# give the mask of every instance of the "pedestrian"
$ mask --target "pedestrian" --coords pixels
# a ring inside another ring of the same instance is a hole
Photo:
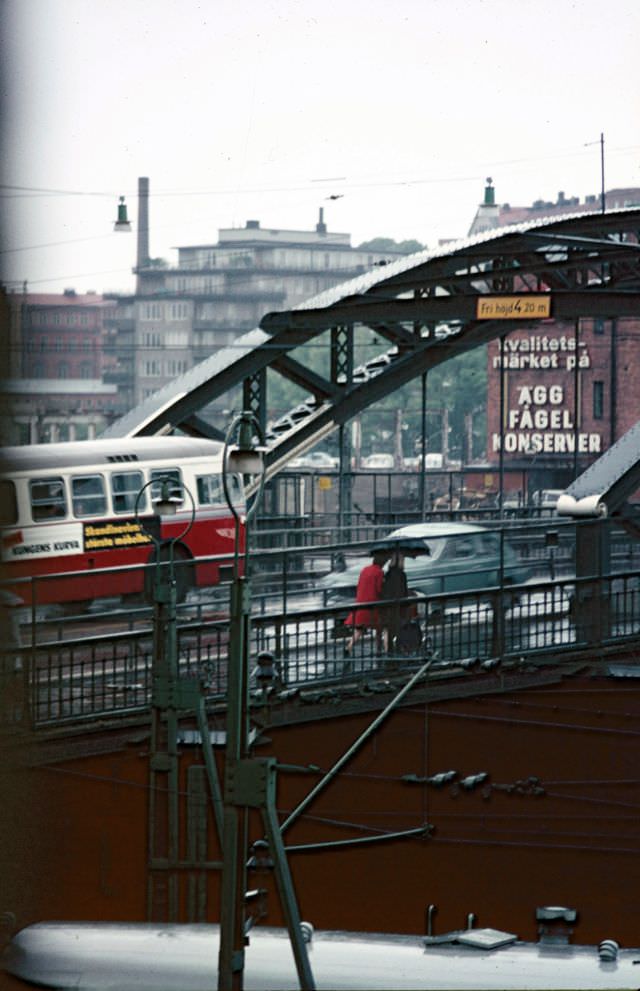
[[[356,604],[375,603],[381,599],[384,579],[383,567],[388,557],[386,552],[374,551],[372,557],[372,563],[365,566],[360,573],[356,591]],[[353,628],[353,632],[345,647],[345,655],[350,656],[354,646],[368,628],[375,630],[378,648],[381,642],[380,616],[378,608],[373,605],[361,605],[348,615],[345,621],[345,625]]]
[[[395,551],[392,556],[384,578],[381,599],[388,600],[382,608],[383,645],[386,652],[392,647],[407,617],[407,603],[402,601],[407,599],[409,593],[406,575],[404,568],[404,556],[401,552]]]

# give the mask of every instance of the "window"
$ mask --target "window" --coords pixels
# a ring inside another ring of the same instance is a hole
[[[71,478],[73,514],[78,517],[95,516],[103,516],[106,512],[106,500],[104,480],[99,474],[89,476],[75,476]]]
[[[199,505],[209,505],[222,503],[224,499],[221,481],[219,474],[202,476],[196,478],[197,488],[197,497]]]
[[[17,523],[17,503],[15,485],[11,480],[2,480],[0,483],[0,523],[4,525],[11,525]]]
[[[144,484],[144,478],[141,471],[114,473],[111,477],[111,488],[114,513],[134,513],[136,509],[136,502],[138,495]],[[137,510],[142,511],[146,509],[146,490],[138,501]]]
[[[594,319],[593,328],[594,334],[601,335],[605,334],[605,321],[602,319]]]
[[[55,518],[65,517],[67,513],[66,497],[63,479],[58,477],[30,481],[30,488],[31,507],[33,520],[37,522]]]
[[[169,304],[169,320],[182,320],[188,318],[188,304],[185,302],[176,302]]]
[[[184,499],[180,470],[176,468],[167,468],[165,469],[154,469],[150,471],[150,479],[156,481],[151,487],[151,497],[152,503],[157,501],[166,494],[170,497],[182,503]],[[170,483],[168,487],[168,493],[163,493],[163,487],[162,483],[167,481]]]
[[[140,320],[156,320],[163,319],[164,315],[164,309],[162,304],[154,302],[149,302],[140,305]]]
[[[482,548],[482,552],[486,554],[495,554],[499,555],[500,551],[500,537],[495,533],[487,533],[485,534],[480,534],[480,543]]]
[[[473,557],[474,552],[473,538],[469,537],[455,537],[447,542],[447,547],[445,557],[454,559],[467,558]]]
[[[593,419],[603,419],[604,413],[604,383],[601,381],[593,381]]]

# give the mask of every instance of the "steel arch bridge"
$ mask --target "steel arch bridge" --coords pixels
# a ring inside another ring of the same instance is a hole
[[[119,437],[168,433],[174,430],[218,438],[224,435],[200,414],[207,405],[236,386],[243,386],[243,404],[265,425],[267,405],[267,367],[309,392],[309,398],[271,425],[267,432],[266,477],[272,477],[292,458],[350,420],[362,410],[441,363],[518,328],[535,325],[542,319],[640,317],[640,208],[536,220],[477,235],[434,251],[423,251],[375,269],[284,312],[268,313],[256,327],[164,387],[110,426],[104,436]],[[354,367],[354,327],[365,326],[389,342],[390,349],[363,365]],[[295,351],[326,333],[329,374],[324,376],[306,367]]]

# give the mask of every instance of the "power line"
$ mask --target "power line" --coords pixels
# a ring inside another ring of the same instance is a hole
[[[319,185],[338,182],[345,183],[351,189],[412,185],[451,183],[484,180],[487,167],[507,166],[554,160],[570,157],[588,157],[589,153],[582,145],[558,153],[484,162],[478,164],[478,172],[472,175],[419,177],[412,178],[402,177],[370,179],[342,176],[333,178],[311,179],[291,185],[232,187],[201,189],[182,189],[150,190],[149,194],[151,198],[226,195],[237,195],[241,193],[270,193],[304,191],[314,191]],[[111,197],[121,195],[111,190],[85,190],[36,187],[8,184],[0,184],[0,190],[7,190],[10,194],[33,194],[37,196],[70,196]],[[630,153],[640,149],[640,144],[609,149],[609,153]],[[130,190],[124,195],[137,196],[137,190]]]

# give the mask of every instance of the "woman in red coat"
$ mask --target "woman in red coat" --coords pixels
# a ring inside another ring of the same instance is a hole
[[[359,576],[356,593],[356,603],[372,603],[380,600],[384,578],[383,566],[389,555],[383,552],[374,552],[372,563],[364,567]],[[345,620],[345,625],[353,627],[353,633],[345,648],[345,653],[350,654],[355,644],[367,629],[375,629],[379,647],[381,634],[379,610],[373,605],[354,609]]]

